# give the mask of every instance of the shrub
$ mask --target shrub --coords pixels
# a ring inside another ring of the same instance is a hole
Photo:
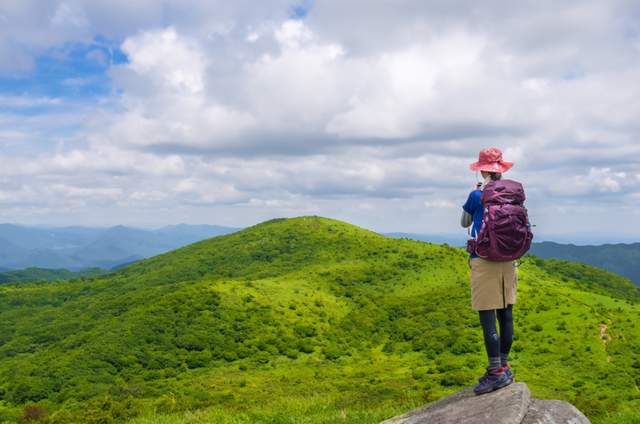
[[[238,358],[238,356],[236,352],[234,351],[226,351],[225,353],[224,351],[223,357],[227,362],[231,362],[237,360]]]
[[[323,349],[323,353],[326,359],[330,360],[334,360],[339,358],[341,355],[341,351],[337,346],[332,344],[328,346]]]
[[[43,420],[48,417],[48,412],[45,408],[38,405],[28,405],[24,407],[22,418],[21,416],[20,421],[26,422],[29,421],[38,421]]]
[[[461,386],[469,383],[471,378],[469,374],[465,372],[461,371],[453,371],[455,372],[450,372],[441,378],[440,383],[443,387],[454,386]]]
[[[299,351],[305,353],[310,353],[314,352],[314,348],[312,344],[306,341],[303,341],[299,343],[298,348]]]

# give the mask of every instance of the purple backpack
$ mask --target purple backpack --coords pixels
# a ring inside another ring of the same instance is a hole
[[[530,248],[533,237],[528,217],[527,210],[524,206],[525,194],[521,183],[511,180],[503,179],[489,182],[483,190],[481,200],[484,206],[483,222],[475,243],[475,252],[480,257],[492,261],[508,261],[517,259],[524,255]]]

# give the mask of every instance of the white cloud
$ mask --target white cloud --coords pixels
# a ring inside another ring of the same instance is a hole
[[[78,2],[60,2],[57,6],[51,20],[52,25],[58,27],[63,27],[70,26],[84,28],[88,26],[89,24],[88,20],[80,3]]]
[[[0,190],[0,204],[4,205],[25,204],[31,204],[35,203],[40,204],[42,203],[42,199],[35,190],[30,187],[21,186],[13,189],[4,189]]]
[[[252,43],[256,42],[260,37],[260,34],[254,31],[252,31],[248,33],[246,37],[246,41]]]
[[[464,200],[476,177],[466,168],[480,148],[495,145],[503,149],[505,158],[517,164],[507,175],[525,182],[529,205],[539,223],[571,227],[574,211],[614,204],[622,211],[637,201],[640,97],[640,58],[632,32],[637,6],[627,2],[588,2],[553,5],[532,1],[505,8],[501,2],[461,2],[454,6],[409,0],[400,7],[385,1],[317,1],[305,19],[288,19],[290,1],[193,2],[140,0],[23,2],[0,4],[0,71],[20,72],[32,66],[34,56],[50,47],[91,39],[96,33],[121,40],[129,62],[110,68],[114,92],[90,107],[70,105],[68,99],[25,94],[0,97],[0,127],[1,160],[0,179],[6,194],[31,205],[22,212],[37,215],[36,198],[60,211],[86,216],[112,202],[112,219],[144,219],[146,208],[162,207],[168,219],[193,220],[238,219],[233,225],[244,225],[278,214],[323,213],[389,229],[457,231],[457,219],[450,214]],[[34,116],[20,110],[34,107],[56,110]],[[569,211],[559,224],[553,220],[558,209]],[[83,86],[83,79],[69,78],[68,86]],[[7,210],[20,215],[18,203]],[[117,204],[132,208],[118,213]]]
[[[591,168],[588,177],[588,181],[594,184],[600,191],[609,192],[619,192],[621,189],[621,182],[626,179],[626,172],[618,172],[612,173],[610,168],[603,168],[599,169],[595,168]]]
[[[79,187],[60,184],[53,184],[50,188],[56,195],[71,198],[80,198],[85,200],[90,199],[88,200],[94,199],[116,201],[122,196],[123,190],[120,188],[109,188]]]
[[[301,47],[301,45],[305,44],[313,40],[314,36],[308,27],[300,20],[286,20],[275,32],[275,39],[283,48],[292,49],[297,49]]]
[[[139,76],[152,80],[154,89],[167,89],[174,90],[178,93],[188,95],[202,92],[204,85],[205,59],[198,46],[190,45],[184,38],[179,38],[174,28],[170,27],[162,31],[146,32],[138,36],[126,39],[122,45],[122,49],[128,56],[129,62],[125,67]]]
[[[243,203],[249,200],[249,196],[245,193],[238,191],[233,184],[228,184],[195,178],[179,180],[174,189],[174,190],[183,201],[195,205],[215,205],[226,204]]]
[[[212,144],[223,144],[254,125],[251,115],[220,103],[205,94],[206,74],[209,64],[201,48],[196,41],[178,35],[173,27],[162,30],[145,32],[137,36],[129,38],[123,43],[123,49],[129,57],[129,63],[120,66],[114,70],[115,81],[123,88],[122,106],[126,112],[109,116],[106,123],[107,143],[114,143],[147,146],[169,144],[167,145],[205,146]]]
[[[261,131],[291,131],[301,134],[313,132],[321,135],[324,123],[339,106],[347,86],[343,83],[339,62],[345,51],[337,44],[318,44],[313,41],[313,37],[303,23],[296,21],[286,21],[275,32],[275,38],[279,44],[279,51],[275,54],[264,54],[257,61],[245,65],[246,100],[252,113],[258,120]]]
[[[357,60],[352,69],[351,91],[345,111],[334,116],[327,124],[327,131],[344,136],[384,138],[410,137],[422,134],[431,129],[464,119],[475,119],[467,114],[469,110],[460,110],[459,106],[464,103],[442,103],[447,91],[454,90],[462,92],[470,88],[483,89],[481,73],[483,65],[480,59],[484,44],[480,37],[455,33],[446,35],[430,43],[418,43],[390,53],[385,52],[363,59]],[[477,94],[470,90],[466,95],[471,96]]]
[[[460,208],[460,205],[457,204],[449,200],[443,199],[435,199],[433,200],[428,200],[424,202],[424,206],[429,209],[451,209]]]
[[[623,188],[634,189],[634,184],[628,177],[626,172],[614,172],[609,168],[592,168],[585,174],[576,175],[564,180],[558,180],[555,184],[549,185],[549,191],[554,194],[573,196],[585,196],[594,193],[601,193],[608,194],[621,192]]]

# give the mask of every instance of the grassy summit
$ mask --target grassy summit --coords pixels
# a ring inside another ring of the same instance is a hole
[[[484,371],[485,357],[477,314],[471,310],[466,252],[451,247],[385,237],[339,221],[314,217],[270,221],[230,235],[213,238],[135,264],[106,276],[56,283],[34,283],[0,286],[0,418],[10,422],[23,415],[26,404],[31,414],[48,412],[48,422],[103,422],[132,420],[136,423],[373,423],[470,385]],[[640,409],[640,328],[635,328],[640,311],[640,293],[628,280],[583,265],[527,258],[521,266],[512,363],[518,379],[526,381],[537,398],[560,398],[575,404],[596,423],[625,423],[640,418],[631,411]]]

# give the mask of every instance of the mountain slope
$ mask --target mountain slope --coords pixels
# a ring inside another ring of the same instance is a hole
[[[45,228],[39,227],[30,227],[12,224],[0,224],[0,238],[3,238],[25,249],[29,250],[37,248],[42,249],[48,249],[56,251],[77,247],[98,236],[105,229],[101,228],[73,227]]]
[[[175,247],[187,245],[207,238],[228,234],[239,230],[239,228],[235,228],[212,225],[195,225],[180,224],[176,225],[170,225],[153,231],[153,233],[171,243]]]
[[[453,234],[421,234],[413,233],[394,232],[390,233],[383,233],[383,235],[394,238],[407,238],[419,241],[442,244],[448,244],[452,246],[456,246],[461,247],[466,245],[466,241],[469,237],[465,233]]]
[[[0,223],[0,268],[19,269],[32,267],[49,268],[64,268],[72,270],[79,270],[92,267],[99,267],[108,269],[126,264],[208,238],[233,232],[238,229],[208,225],[179,225],[169,226],[154,230],[147,230],[118,226],[107,228],[66,227],[58,228],[39,228]]]
[[[596,246],[578,246],[571,244],[565,245],[552,242],[533,243],[530,253],[543,258],[552,258],[585,263],[591,265],[599,267],[618,274],[630,279],[638,285],[640,285],[640,243],[624,244],[607,244]]]
[[[102,275],[106,273],[104,270],[96,268],[88,269],[78,272],[74,272],[62,269],[26,268],[28,269],[16,270],[4,270],[0,269],[0,284],[40,281],[56,281],[76,279],[81,277]]]
[[[2,264],[3,268],[5,267],[10,268],[12,264],[18,262],[25,255],[29,252],[10,241],[6,239],[0,237],[0,258],[2,258]]]
[[[98,267],[109,268],[123,263],[132,262],[140,259],[158,254],[176,247],[158,240],[157,236],[149,231],[130,228],[123,226],[116,226],[108,229],[99,235],[99,237],[90,243],[76,250],[72,254],[73,258],[84,263],[90,263]]]
[[[35,403],[51,412],[51,422],[95,422],[124,421],[142,412],[138,422],[160,422],[157,413],[167,414],[162,422],[180,422],[180,410],[201,409],[199,422],[303,422],[376,422],[469,385],[481,374],[486,363],[477,314],[470,309],[467,257],[463,250],[407,240],[394,240],[332,219],[308,217],[267,222],[240,232],[207,240],[136,263],[107,276],[58,283],[0,286],[0,415],[17,418],[25,405]],[[574,404],[596,422],[606,422],[607,411],[627,418],[639,404],[640,332],[635,326],[640,309],[640,293],[630,282],[591,268],[527,258],[521,266],[512,363],[519,379],[525,380],[538,398],[561,398]]]

